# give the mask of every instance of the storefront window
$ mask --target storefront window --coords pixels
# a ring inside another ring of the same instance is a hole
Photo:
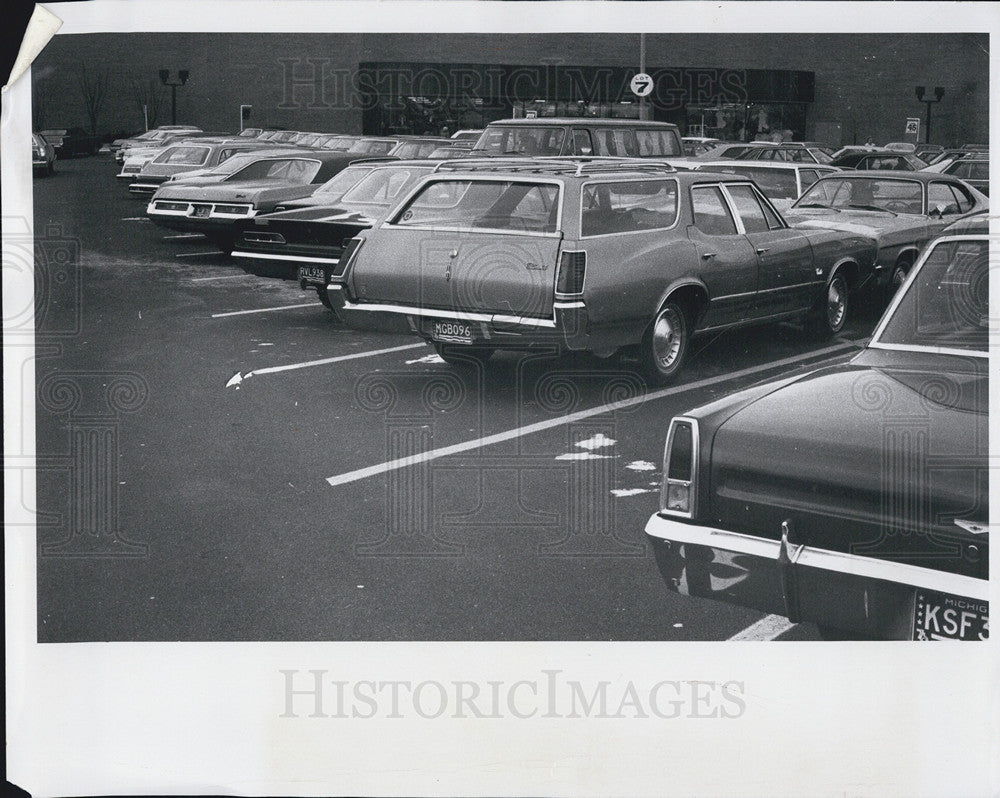
[[[710,137],[731,141],[744,141],[765,140],[774,141],[803,140],[805,136],[806,103],[752,103],[748,104],[691,104],[686,107],[687,135]]]

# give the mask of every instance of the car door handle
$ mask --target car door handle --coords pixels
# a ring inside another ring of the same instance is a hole
[[[702,259],[710,259],[716,257],[717,253],[711,252],[707,253],[704,253],[701,255]]]
[[[770,249],[765,247],[766,248],[758,248],[757,247],[756,252],[758,255],[762,255],[768,251]]]

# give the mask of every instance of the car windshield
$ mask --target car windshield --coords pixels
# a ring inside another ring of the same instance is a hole
[[[851,210],[885,211],[890,213],[923,214],[923,186],[919,181],[884,178],[852,177],[822,179],[809,188],[795,204],[794,208],[818,207]]]
[[[989,346],[989,297],[988,272],[989,250],[987,238],[946,240],[933,245],[919,270],[907,285],[894,310],[873,343],[876,347],[881,344],[934,349],[957,349],[987,353]]]
[[[395,148],[390,151],[390,155],[404,160],[409,159],[417,159],[424,158],[430,155],[438,146],[438,142],[421,142],[405,141],[399,143]]]
[[[432,171],[431,167],[394,167],[375,169],[343,195],[342,203],[346,205],[369,205],[387,207],[396,202],[405,190],[409,189],[421,177]]]
[[[442,179],[428,182],[397,216],[395,224],[408,226],[421,225],[458,229],[483,229],[508,231],[554,233],[556,229],[559,204],[559,186],[551,184],[494,180]]]
[[[232,181],[257,180],[281,180],[303,185],[310,183],[319,170],[321,165],[319,161],[300,159],[270,159],[252,163],[230,176],[227,180]]]
[[[551,127],[529,126],[522,127],[504,126],[487,129],[477,141],[474,150],[498,155],[509,154],[536,156],[549,156],[560,155],[566,131],[561,127]]]
[[[318,188],[313,195],[332,201],[342,196],[375,168],[374,166],[352,166],[343,170]]]
[[[205,147],[183,146],[170,147],[154,159],[152,163],[163,164],[199,165],[205,162],[209,152],[209,148]]]

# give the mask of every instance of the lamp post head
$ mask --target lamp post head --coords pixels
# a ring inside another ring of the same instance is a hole
[[[178,70],[178,76],[182,86],[186,83],[190,73],[189,70]]]
[[[937,101],[941,101],[945,93],[945,89],[942,87],[936,87],[934,91]]]
[[[169,78],[169,70],[164,69],[160,69],[158,73],[161,81],[166,86]]]
[[[916,96],[918,101],[922,101],[925,93],[925,86],[917,86],[915,89]]]

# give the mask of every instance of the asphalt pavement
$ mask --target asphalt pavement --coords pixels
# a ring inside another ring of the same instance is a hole
[[[874,327],[879,307],[861,306],[838,339],[818,343],[793,325],[770,326],[697,340],[678,384],[651,392],[628,362],[587,356],[545,357],[500,353],[484,371],[455,370],[418,339],[398,330],[348,330],[294,281],[251,273],[202,238],[165,231],[144,219],[145,205],[114,180],[114,162],[105,155],[58,162],[56,175],[34,180],[37,290],[38,628],[39,641],[504,640],[650,640],[813,639],[816,629],[720,604],[678,596],[665,589],[642,531],[657,506],[664,436],[670,416],[749,384],[850,355]]]

